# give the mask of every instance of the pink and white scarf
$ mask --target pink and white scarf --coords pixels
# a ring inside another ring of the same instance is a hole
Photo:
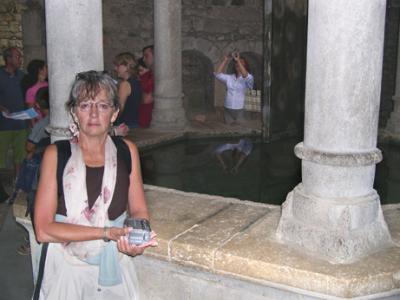
[[[64,222],[74,224],[97,227],[109,226],[108,209],[112,199],[116,182],[117,164],[117,150],[111,138],[107,136],[105,144],[105,149],[104,172],[100,194],[91,208],[89,206],[86,183],[86,167],[79,143],[71,143],[71,156],[66,165],[63,175],[63,182],[64,194],[67,216]],[[99,254],[107,243],[101,240],[91,240],[93,241],[73,242],[64,245],[66,251],[70,254],[84,260]]]

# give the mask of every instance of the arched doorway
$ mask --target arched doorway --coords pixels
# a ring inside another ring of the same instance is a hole
[[[184,50],[182,53],[182,67],[183,89],[186,113],[188,118],[191,119],[197,114],[202,114],[214,111],[214,88],[213,65],[210,59],[202,53],[196,50]]]

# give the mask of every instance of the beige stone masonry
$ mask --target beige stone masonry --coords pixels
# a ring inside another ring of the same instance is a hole
[[[21,17],[21,13],[26,7],[15,1],[9,0],[1,0],[0,3],[0,52],[2,52],[5,48],[14,46],[22,48],[22,36]],[[0,56],[0,65],[3,65],[4,63],[2,56]]]
[[[164,256],[166,259],[171,260],[171,245],[175,243],[183,233],[191,229],[198,224],[209,218],[230,204],[218,201],[199,201],[194,197],[188,197],[180,193],[174,193],[174,190],[151,188],[146,187],[146,194],[147,202],[151,213],[152,229],[157,233],[159,246],[151,249],[148,253]]]
[[[346,265],[334,265],[318,259],[306,253],[300,253],[276,241],[275,232],[280,215],[280,207],[227,198],[189,193],[145,185],[146,196],[151,215],[152,228],[157,232],[159,247],[146,250],[146,255],[188,266],[199,268],[212,273],[241,279],[287,290],[306,290],[308,294],[325,295],[348,298],[399,290],[400,285],[400,247],[393,247],[369,256],[358,262]],[[400,240],[400,205],[386,205],[384,209],[385,218],[389,226],[394,242],[399,246]],[[26,207],[24,202],[20,201],[14,204],[14,215],[20,218],[24,217]]]

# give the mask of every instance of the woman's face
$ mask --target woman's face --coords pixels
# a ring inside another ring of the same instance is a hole
[[[43,66],[39,71],[39,76],[41,76],[43,78],[47,78],[48,76],[48,70],[47,65]]]
[[[240,71],[238,62],[235,62],[235,70],[236,74],[240,74]],[[244,66],[245,68],[245,63],[244,59],[241,58],[239,59],[243,67]]]
[[[113,122],[117,119],[118,111],[113,107],[112,102],[108,99],[106,90],[101,89],[94,99],[86,99],[78,102],[78,103],[74,109],[74,114],[77,122],[79,126],[80,133],[90,137],[101,136],[107,134],[111,124]]]
[[[115,64],[114,66],[114,70],[116,73],[117,77],[123,79],[128,75],[129,75],[128,66],[123,64]]]

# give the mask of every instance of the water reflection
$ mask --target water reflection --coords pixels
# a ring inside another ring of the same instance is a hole
[[[227,138],[223,139],[199,139],[183,141],[142,152],[141,157],[143,179],[145,183],[186,191],[237,198],[252,201],[279,205],[283,203],[287,195],[301,180],[301,160],[295,156],[293,150],[295,145],[303,139],[299,138],[291,138],[265,143],[252,139],[253,149],[241,166],[237,173],[224,171],[213,152],[217,146],[223,143],[237,143],[239,139]],[[382,204],[398,202],[400,194],[400,145],[383,144],[378,146],[382,150],[384,158],[382,162],[377,165],[374,188],[379,192]],[[231,151],[227,151],[222,154],[229,171],[234,163]]]

